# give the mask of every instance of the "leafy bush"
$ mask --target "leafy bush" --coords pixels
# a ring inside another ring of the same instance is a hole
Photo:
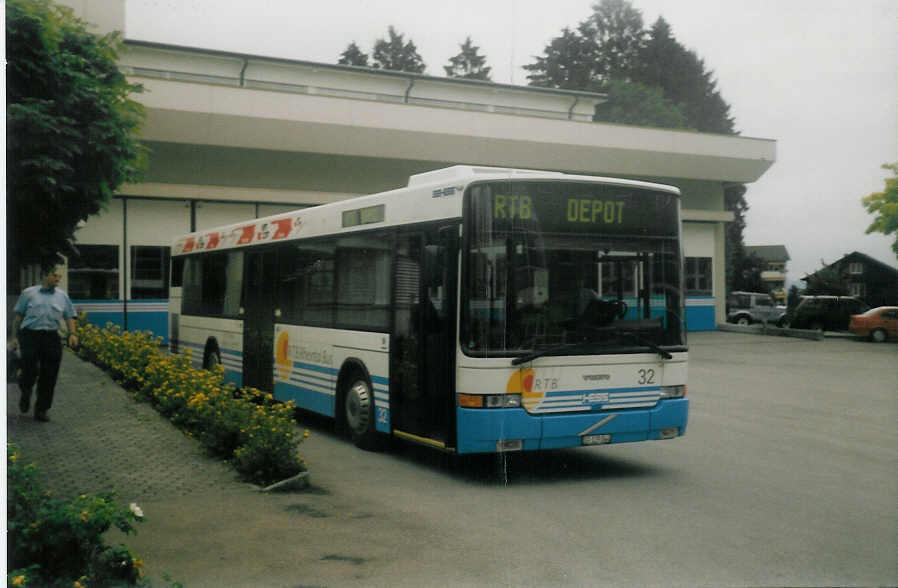
[[[219,364],[213,372],[192,366],[189,352],[169,357],[160,351],[158,339],[145,332],[123,332],[116,325],[101,329],[80,320],[77,329],[80,344],[77,353],[82,357],[107,370],[118,383],[149,402],[176,425],[200,441],[210,454],[229,460],[243,478],[258,484],[266,485],[304,471],[305,466],[297,454],[297,448],[304,438],[297,431],[293,417],[293,402],[279,403],[270,394],[251,388],[238,389],[231,384],[224,383],[224,369]]]
[[[39,482],[34,464],[24,464],[16,446],[7,444],[7,466],[8,484],[7,515],[9,571],[7,578],[8,586],[106,586],[114,584],[134,584],[140,580],[142,563],[124,545],[107,546],[101,536],[113,525],[126,534],[136,533],[133,523],[143,520],[143,513],[135,503],[126,509],[118,506],[112,493],[82,494],[71,500],[55,499]]]

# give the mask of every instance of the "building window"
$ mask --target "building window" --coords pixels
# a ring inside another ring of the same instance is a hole
[[[694,296],[708,296],[712,295],[712,258],[708,257],[687,257],[685,260],[685,280],[686,294]]]
[[[170,248],[166,246],[131,246],[131,299],[168,299],[168,284],[170,257]]]
[[[79,255],[68,259],[68,293],[71,298],[81,300],[117,300],[119,295],[118,245],[78,245]]]
[[[854,275],[859,275],[863,274],[863,264],[859,262],[851,262],[849,265],[849,274]]]
[[[850,283],[850,295],[856,297],[860,298],[864,298],[866,294],[865,289],[865,283]]]

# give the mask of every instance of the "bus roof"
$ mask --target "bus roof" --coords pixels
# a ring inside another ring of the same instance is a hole
[[[477,181],[520,180],[568,181],[598,183],[661,191],[679,195],[679,189],[672,186],[641,181],[593,176],[564,174],[560,172],[479,166],[458,165],[410,176],[406,187],[260,218],[202,230],[175,238],[171,252],[173,256],[228,249],[338,233],[348,233],[380,226],[385,227],[444,219],[461,218],[462,212],[461,196],[468,185]]]

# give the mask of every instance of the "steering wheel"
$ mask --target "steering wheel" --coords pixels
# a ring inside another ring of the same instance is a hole
[[[628,311],[628,306],[626,302],[622,300],[618,300],[617,303],[616,316],[620,319],[624,318]]]

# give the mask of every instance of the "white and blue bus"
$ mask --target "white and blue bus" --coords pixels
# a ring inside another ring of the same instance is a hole
[[[689,413],[679,189],[651,183],[527,170],[456,166],[410,177],[408,187],[186,235],[173,241],[170,343],[173,352],[192,351],[194,362],[208,368],[222,363],[228,381],[273,392],[277,398],[336,419],[359,446],[369,448],[388,435],[459,454],[546,449],[675,438],[685,433]]]

